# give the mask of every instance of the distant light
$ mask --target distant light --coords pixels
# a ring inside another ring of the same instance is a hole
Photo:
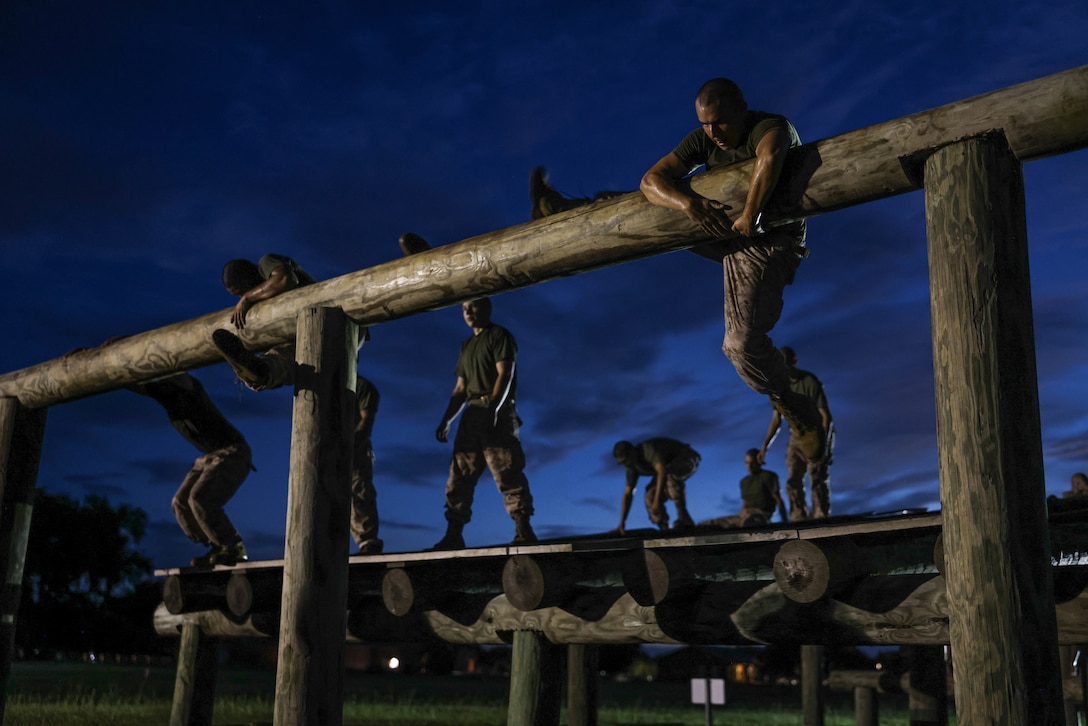
[[[391,670],[397,670],[400,665],[400,660],[396,657],[391,657],[388,662],[388,668]]]

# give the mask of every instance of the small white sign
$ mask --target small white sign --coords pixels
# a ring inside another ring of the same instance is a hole
[[[710,703],[713,705],[723,705],[726,703],[725,696],[725,684],[724,679],[716,678],[696,678],[691,680],[691,699],[693,704],[706,704],[708,684],[710,692]]]

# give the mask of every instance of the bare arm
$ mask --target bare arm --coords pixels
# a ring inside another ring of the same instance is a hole
[[[665,486],[666,477],[667,477],[665,464],[660,461],[652,463],[655,470],[654,493],[651,510],[656,513],[661,510],[661,500]]]
[[[375,412],[369,409],[364,409],[359,412],[359,416],[355,430],[355,435],[368,440],[370,439],[374,424]]]
[[[625,525],[633,499],[634,485],[628,483],[623,493],[621,503],[621,520],[619,526],[614,532],[621,534],[625,534]]]
[[[248,310],[256,303],[276,296],[297,287],[299,282],[296,274],[285,265],[280,265],[273,269],[269,276],[264,282],[241,295],[231,315],[231,322],[239,330],[244,329]]]
[[[759,453],[758,460],[761,465],[765,465],[765,458],[766,454],[776,437],[780,429],[781,423],[781,414],[776,410],[774,410],[772,417],[762,448]]]
[[[728,233],[733,224],[726,212],[728,206],[721,202],[708,199],[688,189],[678,185],[677,181],[685,176],[689,171],[675,154],[671,152],[655,163],[645,174],[640,184],[640,188],[647,200],[653,204],[682,212],[705,232],[712,237],[721,237]]]
[[[436,430],[436,439],[444,444],[447,440],[451,424],[464,407],[467,398],[466,389],[466,380],[462,377],[458,377],[448,405]]]
[[[744,208],[732,225],[732,230],[746,237],[752,237],[761,233],[756,224],[756,220],[762,212],[776,185],[781,173],[790,144],[790,137],[786,131],[775,129],[763,135],[756,148],[756,160],[746,201]]]

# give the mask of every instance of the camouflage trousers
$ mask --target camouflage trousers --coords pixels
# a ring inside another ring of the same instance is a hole
[[[376,490],[373,483],[373,468],[374,454],[369,439],[357,439],[354,444],[352,476],[351,483],[351,501],[350,528],[353,538],[358,545],[373,541],[381,542],[378,538],[379,522]]]
[[[251,450],[245,442],[218,449],[197,458],[172,500],[172,510],[183,532],[195,542],[222,545],[234,544],[243,541],[224,511],[225,504],[231,499],[248,475],[251,467]]]
[[[832,427],[827,439],[825,455],[819,460],[809,461],[802,452],[796,436],[791,431],[786,456],[786,467],[787,471],[786,486],[791,521],[824,518],[831,514],[829,470],[832,460],[834,436]],[[805,479],[807,473],[811,485],[812,507],[810,512],[806,502]]]
[[[513,518],[533,515],[533,501],[528,481],[524,473],[525,459],[519,436],[520,420],[512,400],[500,409],[497,422],[493,427],[488,407],[469,405],[463,411],[455,439],[449,475],[445,491],[446,519],[452,522],[467,523],[471,518],[475,487],[486,466],[490,471],[503,498],[505,510]]]
[[[792,282],[801,257],[790,247],[777,246],[761,238],[759,242],[746,240],[723,256],[725,336],[722,350],[733,364],[741,378],[755,391],[762,394],[781,393],[789,388],[789,368],[768,334],[779,320],[783,307],[783,289]]]

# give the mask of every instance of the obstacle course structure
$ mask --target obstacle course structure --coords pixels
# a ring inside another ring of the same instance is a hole
[[[924,188],[930,266],[942,511],[941,539],[949,641],[958,667],[955,684],[959,724],[1061,724],[1062,713],[1057,647],[1059,628],[1046,512],[1029,280],[1022,163],[1088,146],[1088,66],[803,146],[791,152],[768,217],[771,222],[811,216]],[[342,656],[351,581],[345,538],[328,534],[347,531],[345,440],[356,359],[358,328],[609,265],[697,245],[707,239],[687,218],[649,204],[638,192],[376,266],[285,294],[254,307],[247,320],[244,342],[258,350],[295,339],[305,372],[296,388],[286,552],[279,624],[280,653],[275,720],[276,724],[339,724],[342,698]],[[46,409],[51,406],[174,372],[219,362],[210,331],[225,326],[230,312],[224,310],[0,376],[0,493],[4,504],[0,541],[5,590],[0,618],[0,677],[6,678]],[[744,204],[752,161],[693,177],[693,189],[738,208]],[[514,631],[527,653],[540,644],[539,629]],[[664,549],[657,551],[669,576],[662,605],[670,601],[673,576]],[[412,584],[411,615],[416,587],[406,562],[399,587]],[[829,576],[829,595],[848,583]],[[544,572],[551,557],[530,560]],[[545,582],[540,603],[551,595]]]

